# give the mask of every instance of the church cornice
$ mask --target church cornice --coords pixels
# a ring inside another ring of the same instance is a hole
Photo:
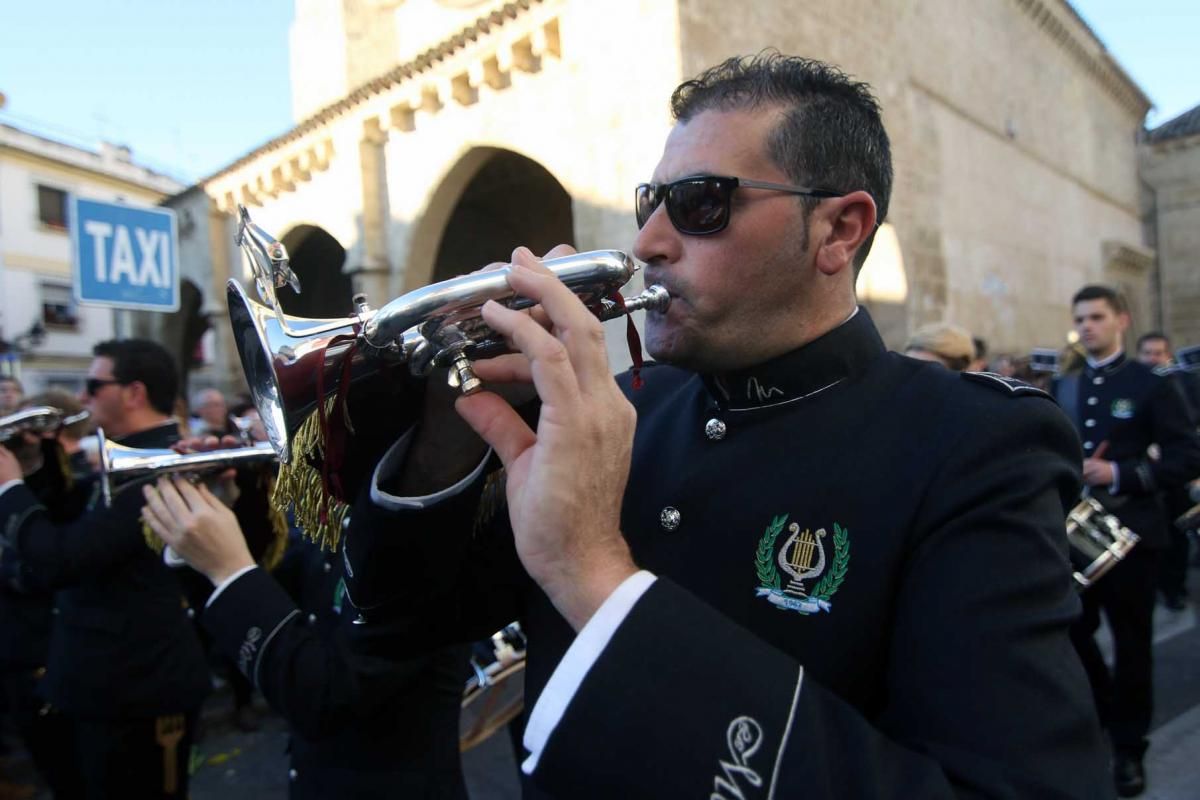
[[[1111,55],[1101,40],[1067,0],[1013,0],[1017,5],[1057,44],[1089,74],[1125,109],[1139,118],[1143,118],[1153,104],[1137,84]],[[1064,10],[1082,31],[1072,29],[1051,6]]]
[[[231,202],[255,203],[260,195],[292,190],[296,181],[309,179],[311,171],[325,169],[334,152],[330,139],[312,140],[314,135],[331,122],[409,83],[414,88],[409,101],[391,107],[383,127],[411,131],[414,111],[436,111],[451,100],[465,105],[474,102],[481,82],[498,89],[508,85],[507,72],[514,68],[532,71],[544,52],[559,53],[557,20],[553,18],[507,48],[450,76],[439,75],[440,68],[480,41],[498,35],[529,14],[533,7],[552,4],[553,0],[514,0],[486,15],[416,57],[359,86],[339,100],[324,107],[291,128],[198,182],[208,190],[213,184],[224,184],[229,177],[276,151],[281,151],[278,166],[255,165],[256,175],[237,192],[218,192],[218,205],[227,205]]]

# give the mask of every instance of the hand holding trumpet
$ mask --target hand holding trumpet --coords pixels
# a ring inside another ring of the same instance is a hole
[[[235,471],[229,468],[215,478],[215,490],[204,483],[194,485],[184,476],[160,476],[156,483],[143,486],[143,493],[147,502],[143,512],[144,519],[154,532],[178,555],[216,584],[243,567],[255,564],[238,523],[229,507],[236,498]],[[215,437],[198,437],[180,441],[174,448],[181,453],[198,452],[235,448],[239,445],[235,437],[227,436],[220,440]]]
[[[517,251],[508,281],[515,292],[540,304],[545,316],[543,320],[490,301],[482,307],[482,317],[520,353],[475,363],[478,375],[486,382],[532,382],[542,402],[536,432],[529,427],[510,404],[489,390],[458,398],[456,406],[463,419],[494,448],[507,469],[507,502],[518,554],[526,570],[575,629],[580,629],[621,582],[637,570],[620,529],[620,510],[629,473],[636,413],[619,389],[609,369],[601,324],[576,296],[526,251]]]
[[[191,566],[206,576],[216,585],[241,569],[255,564],[234,513],[204,484],[194,485],[181,476],[161,476],[157,482],[143,487],[146,504],[143,510],[143,517],[157,535]]]

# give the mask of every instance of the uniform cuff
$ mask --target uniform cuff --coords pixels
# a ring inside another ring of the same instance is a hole
[[[655,581],[657,577],[644,569],[632,575],[620,584],[583,627],[553,673],[539,697],[528,720],[523,741],[525,747],[530,753],[522,765],[523,773],[533,775],[542,751],[585,677],[636,603]]]
[[[258,688],[262,662],[269,652],[272,643],[284,627],[299,616],[300,612],[291,599],[266,571],[252,566],[239,577],[232,577],[215,592],[207,604],[200,621],[224,653],[234,660],[239,670]]]
[[[234,582],[247,573],[257,568],[257,565],[248,565],[238,570],[219,584],[210,595],[205,604],[206,608],[210,607],[226,588],[232,585]]]
[[[409,497],[390,494],[381,488],[381,483],[398,474],[406,459],[415,428],[403,434],[387,451],[377,466],[371,480],[370,495],[372,503],[389,510],[423,510],[459,494],[473,483],[483,471],[492,453],[491,447],[487,450],[478,466],[465,477],[451,486],[429,495]]]

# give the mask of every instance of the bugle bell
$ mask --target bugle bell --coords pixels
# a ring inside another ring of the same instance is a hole
[[[106,506],[111,505],[113,495],[138,481],[163,475],[183,473],[201,475],[233,467],[270,463],[276,460],[274,449],[265,441],[250,446],[182,454],[171,449],[135,448],[119,444],[106,438],[102,429],[96,432],[99,456],[99,478],[103,500]]]
[[[56,432],[67,426],[88,418],[89,412],[84,410],[72,415],[68,415],[60,409],[50,406],[31,406],[0,418],[0,443],[6,442],[21,433],[27,432],[41,435]]]
[[[299,283],[289,266],[285,247],[251,221],[245,209],[241,207],[238,243],[248,256],[262,304],[251,299],[235,279],[228,282],[228,302],[233,334],[250,391],[274,450],[285,465],[292,461],[292,441],[301,425],[347,380],[351,386],[391,366],[405,365],[414,376],[427,376],[437,367],[449,368],[449,382],[467,394],[481,387],[471,368],[471,360],[504,348],[503,340],[480,317],[480,307],[490,299],[512,308],[527,308],[532,302],[514,294],[507,281],[508,268],[460,276],[410,292],[374,310],[361,295],[354,298],[354,314],[346,318],[312,319],[284,314],[274,290],[289,285],[298,292]],[[671,299],[663,287],[653,286],[634,298],[616,300],[616,291],[633,277],[639,267],[621,251],[606,250],[581,253],[542,262],[604,320],[642,310],[664,310]]]

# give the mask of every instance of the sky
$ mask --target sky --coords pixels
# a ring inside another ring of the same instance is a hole
[[[291,127],[288,36],[294,0],[0,0],[0,91],[7,99],[0,121],[94,149],[100,140],[131,146],[136,161],[187,183],[210,174]],[[1074,5],[1113,54],[1156,105],[1146,120],[1152,128],[1200,103],[1200,2],[1196,0],[1074,0]]]

